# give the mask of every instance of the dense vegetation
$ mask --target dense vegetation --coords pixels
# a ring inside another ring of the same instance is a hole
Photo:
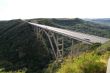
[[[36,71],[40,71],[42,68],[46,67],[46,66],[49,62],[49,53],[47,49],[48,49],[45,44],[41,41],[37,39],[36,35],[37,34],[33,32],[33,29],[31,25],[21,20],[10,20],[12,21],[0,22],[0,66],[1,68],[5,68],[5,71],[11,71],[9,70],[13,71],[15,70],[24,69],[24,67],[27,71],[27,73],[31,73]]]

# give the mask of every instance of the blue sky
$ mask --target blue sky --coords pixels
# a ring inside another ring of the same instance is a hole
[[[75,17],[84,18],[110,18],[110,0],[0,0],[0,20],[5,20],[16,19],[20,19],[18,18],[22,19],[37,18],[77,18]]]

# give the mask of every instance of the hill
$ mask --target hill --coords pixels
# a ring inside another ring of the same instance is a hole
[[[47,47],[46,47],[45,43],[44,43],[41,41],[37,39],[36,34],[35,32],[34,34],[33,27],[31,25],[23,21],[18,19],[18,20],[5,21],[1,21],[0,24],[0,68],[5,68],[6,71],[10,71],[10,70],[12,71],[21,69],[26,68],[27,72],[27,73],[31,73],[35,71],[39,71],[43,68],[48,64],[50,60],[49,53],[47,49],[49,48]],[[45,58],[45,62],[44,60]]]

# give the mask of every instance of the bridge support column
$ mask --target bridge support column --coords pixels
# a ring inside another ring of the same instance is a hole
[[[43,29],[42,29],[38,27],[34,27],[34,32],[36,33],[37,39],[42,40],[43,39],[42,34],[43,36]]]
[[[57,47],[57,58],[59,59],[63,59],[64,51],[64,42],[63,37],[61,37],[57,36],[56,42],[58,43],[56,43]]]
[[[44,30],[44,31],[47,36],[48,37],[51,48],[51,55],[52,53],[57,60],[57,56],[56,51],[54,47],[54,45],[52,41],[52,39],[54,35],[53,36],[54,33],[48,31],[48,32]]]

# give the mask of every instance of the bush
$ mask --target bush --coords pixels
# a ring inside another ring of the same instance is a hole
[[[106,53],[102,55],[98,55],[92,52],[93,53],[84,53],[78,57],[77,57],[73,59],[66,59],[64,63],[61,64],[61,68],[57,70],[57,72],[55,73],[106,73],[106,68],[107,60],[110,54],[110,52],[106,52]]]

